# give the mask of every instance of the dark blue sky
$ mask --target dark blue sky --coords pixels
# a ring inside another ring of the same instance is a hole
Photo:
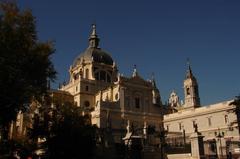
[[[37,27],[39,38],[42,41],[50,39],[55,41],[56,52],[53,57],[54,64],[58,72],[58,79],[55,86],[64,80],[68,80],[68,70],[74,59],[77,55],[84,51],[88,44],[88,39],[91,24],[96,22],[97,26],[97,32],[101,39],[100,44],[101,48],[108,51],[117,63],[120,72],[127,76],[131,75],[134,63],[136,64],[138,71],[142,77],[146,79],[150,78],[152,72],[154,72],[157,83],[160,90],[163,102],[167,100],[170,93],[174,88],[183,100],[183,82],[186,71],[186,59],[190,58],[193,71],[199,82],[200,97],[203,105],[207,104],[211,104],[233,98],[240,93],[240,19],[240,0],[128,0],[121,0],[117,1],[111,0],[47,0],[35,1],[19,0],[18,3],[21,8],[30,8],[37,19]]]

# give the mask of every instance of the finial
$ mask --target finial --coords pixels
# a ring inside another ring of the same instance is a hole
[[[96,24],[92,24],[92,30],[91,34],[89,38],[89,47],[97,48],[100,40],[99,40],[96,29]]]
[[[96,24],[94,22],[92,25],[92,32],[91,36],[97,36],[96,33]]]
[[[191,67],[190,60],[191,59],[187,58],[187,62],[188,70],[190,70],[191,72]]]
[[[188,66],[186,78],[191,78],[193,76],[190,63],[190,59],[188,57],[187,60],[187,68]]]
[[[136,63],[134,66],[132,77],[134,77],[138,76]]]

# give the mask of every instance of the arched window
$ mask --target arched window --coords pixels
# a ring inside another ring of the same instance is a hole
[[[104,71],[100,71],[100,81],[106,81],[106,72]]]
[[[224,116],[225,122],[226,125],[229,121],[228,116],[228,115],[226,115]]]
[[[79,78],[79,73],[74,73],[73,76],[74,80],[80,79]]]
[[[89,79],[89,69],[86,69],[85,74],[85,78],[88,79]]]
[[[140,98],[139,97],[135,97],[135,108],[138,108],[139,110],[140,106]]]
[[[190,95],[190,88],[187,88],[186,90],[186,94],[189,95]]]
[[[111,83],[111,78],[109,74],[107,74],[107,82],[110,83]]]
[[[111,81],[111,74],[109,72],[102,70],[97,70],[94,74],[96,80],[103,81],[104,82],[111,83],[112,79]]]

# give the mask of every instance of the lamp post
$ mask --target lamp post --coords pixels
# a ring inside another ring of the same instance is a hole
[[[220,132],[220,130],[218,127],[218,132],[215,132],[215,135],[218,140],[219,140],[220,146],[221,159],[223,158],[222,144],[221,139],[222,138],[224,137],[224,132]]]
[[[166,158],[165,154],[166,156],[166,149],[165,151],[166,146],[166,142],[165,139],[168,132],[168,131],[163,128],[164,129],[160,129],[159,135],[160,141],[160,151],[161,159],[165,159]]]

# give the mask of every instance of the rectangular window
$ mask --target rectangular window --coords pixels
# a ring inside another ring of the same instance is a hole
[[[136,108],[140,108],[140,99],[141,98],[137,97],[135,99],[135,106]]]
[[[89,89],[89,87],[87,85],[85,88],[85,91],[88,91]]]
[[[182,123],[179,123],[179,130],[182,130]]]
[[[194,128],[196,124],[196,121],[194,120],[192,121],[193,127]]]
[[[208,117],[208,125],[209,127],[213,125],[212,124],[211,117]]]

